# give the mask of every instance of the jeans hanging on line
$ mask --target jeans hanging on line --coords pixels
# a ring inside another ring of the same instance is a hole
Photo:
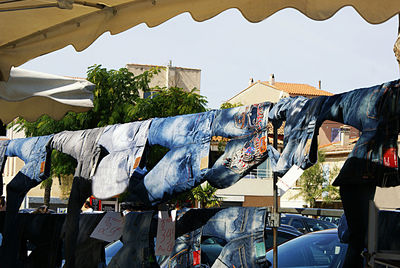
[[[91,178],[93,181],[93,193],[97,198],[106,199],[121,193],[125,191],[128,186],[129,180],[135,171],[140,165],[147,141],[148,134],[150,125],[152,120],[136,122],[122,124],[118,124],[105,127],[96,145],[102,150],[102,156],[95,170],[94,174]]]
[[[79,230],[79,222],[80,210],[83,204],[92,193],[92,182],[90,178],[91,173],[94,172],[96,166],[99,160],[101,152],[97,146],[97,142],[105,128],[96,128],[92,129],[75,131],[65,131],[55,134],[51,144],[52,148],[74,157],[77,161],[77,166],[75,172],[68,204],[68,213],[66,219],[65,244],[65,268],[74,268],[76,263],[75,258],[75,252]]]
[[[24,138],[11,140],[8,145],[5,155],[9,157],[17,156],[26,163],[13,179],[8,183],[6,188],[7,192],[7,214],[4,225],[3,241],[0,253],[0,257],[5,265],[12,267],[18,267],[18,247],[16,243],[18,240],[18,222],[17,215],[24,198],[29,190],[36,186],[42,181],[48,178],[50,174],[51,150],[48,146],[54,135],[47,136]]]
[[[400,185],[398,166],[398,149],[397,140],[400,129],[400,82],[398,80],[371,87],[359,89],[332,96],[327,99],[323,106],[319,121],[331,120],[339,122],[355,127],[362,133],[333,184],[336,185],[362,183],[373,183],[378,186],[385,187]]]
[[[279,127],[283,121],[286,121],[284,129],[284,148],[278,159],[275,157],[271,157],[273,169],[279,176],[283,176],[293,165],[297,165],[303,169],[307,169],[316,163],[317,159],[317,152],[318,146],[317,139],[319,130],[318,119],[323,105],[327,97],[324,96],[311,99],[299,96],[300,97],[290,97],[282,99],[271,109],[269,118],[273,123],[275,127]],[[272,149],[276,156],[280,154],[275,149]]]

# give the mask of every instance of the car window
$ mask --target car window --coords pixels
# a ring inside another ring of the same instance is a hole
[[[303,223],[299,220],[297,219],[293,219],[290,224],[292,226],[299,230],[301,230],[303,233],[304,227]]]
[[[299,235],[296,235],[284,232],[278,231],[277,244],[279,245],[285,242],[298,236]],[[265,247],[267,250],[273,247],[273,234],[272,230],[266,230],[265,235]]]
[[[281,217],[280,222],[282,224],[289,224],[290,218],[288,217]]]
[[[278,267],[318,267],[335,268],[342,266],[347,247],[347,245],[339,242],[337,234],[333,233],[329,234],[318,234],[300,236],[279,246],[278,251]],[[272,263],[273,255],[272,257],[273,251],[271,250],[267,252],[267,259]]]
[[[305,218],[304,220],[308,227],[308,228],[311,232],[316,231],[327,229],[323,223],[314,219],[309,218]]]

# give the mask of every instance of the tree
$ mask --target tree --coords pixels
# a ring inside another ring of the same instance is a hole
[[[292,199],[302,196],[307,203],[308,203],[310,207],[315,207],[316,199],[323,198],[324,202],[328,203],[340,199],[337,187],[331,186],[331,181],[335,178],[338,173],[338,168],[336,167],[328,174],[324,171],[323,164],[325,160],[325,156],[322,152],[318,152],[318,160],[316,164],[305,171],[300,178],[299,183],[300,188],[300,192],[292,197]]]
[[[232,108],[236,107],[243,106],[243,104],[239,102],[233,104],[228,102],[225,102],[221,104],[220,109],[225,109]]]

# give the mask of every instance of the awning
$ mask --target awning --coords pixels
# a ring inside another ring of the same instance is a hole
[[[61,119],[67,111],[83,112],[89,110],[93,105],[93,92],[95,85],[84,79],[71,78],[31,71],[25,70],[18,68],[13,68],[8,82],[4,82],[0,81],[0,120],[4,123],[8,123],[19,115],[29,121],[33,121],[43,114],[47,114],[55,119]]]
[[[77,51],[82,51],[102,34],[107,31],[116,34],[142,23],[146,23],[150,27],[156,26],[175,16],[188,11],[196,21],[203,21],[209,19],[230,8],[238,8],[245,18],[251,22],[259,22],[278,11],[285,8],[295,8],[311,19],[318,20],[328,19],[344,6],[352,6],[368,23],[377,24],[383,22],[400,12],[400,0],[256,0],[105,0],[101,1],[91,0],[82,1],[64,0],[0,0],[0,80],[7,80],[11,66],[18,66],[36,57],[62,48],[68,45],[72,44]]]

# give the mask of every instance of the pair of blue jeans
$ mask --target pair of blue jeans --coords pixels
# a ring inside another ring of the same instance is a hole
[[[197,268],[201,267],[201,249],[202,227],[178,237],[175,241],[174,247],[172,252],[168,261],[168,268],[187,268],[191,267],[193,268]]]
[[[201,261],[199,254],[201,237],[214,237],[226,242],[220,254],[212,267],[267,267],[264,232],[266,220],[266,208],[244,207],[232,207],[224,209],[193,209],[183,215],[181,219],[176,223],[178,234],[181,226],[186,225],[182,229],[193,228],[189,231],[176,239],[174,249],[169,261],[169,267],[200,267]],[[199,227],[195,222],[198,214],[203,225]]]
[[[91,178],[93,181],[92,189],[93,195],[100,199],[106,199],[124,192],[128,186],[129,180],[132,176],[136,168],[139,168],[142,161],[142,156],[145,151],[148,135],[150,125],[152,120],[141,121],[122,124],[118,124],[105,127],[97,142],[97,146],[102,151],[100,159]]]

